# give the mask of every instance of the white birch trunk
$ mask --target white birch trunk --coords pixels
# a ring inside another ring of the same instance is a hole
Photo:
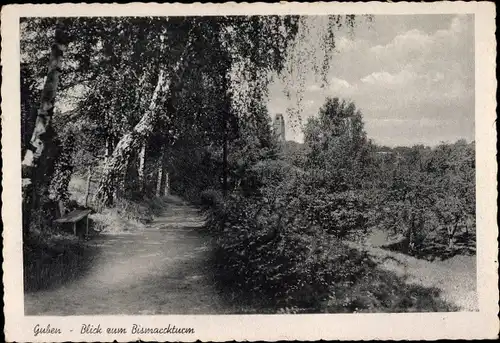
[[[170,184],[169,175],[168,171],[165,171],[165,183],[164,192],[164,196],[168,196],[170,193]]]
[[[142,192],[144,185],[144,167],[145,161],[146,143],[144,142],[143,141],[139,155],[139,166],[138,171],[139,187]]]
[[[137,149],[140,142],[146,141],[153,131],[157,118],[157,108],[163,104],[170,95],[171,80],[169,75],[165,75],[165,71],[160,69],[158,80],[150,102],[149,108],[135,127],[123,136],[115,147],[114,151],[106,166],[105,173],[101,179],[99,187],[95,197],[96,201],[103,203],[108,203],[115,187],[117,179],[123,170],[126,162],[128,161],[132,152]],[[180,69],[185,67],[186,63],[185,55],[191,43],[191,35],[182,54],[172,71],[172,75],[178,74]]]
[[[104,160],[104,164],[106,164],[108,163],[110,148],[110,141],[109,135],[106,136],[105,145]]]
[[[44,134],[50,129],[55,104],[55,100],[61,72],[61,64],[63,55],[67,47],[67,43],[64,37],[64,32],[56,28],[54,41],[52,45],[47,74],[45,81],[44,87],[42,91],[40,105],[38,111],[32,136],[24,155],[22,163],[23,178],[22,181],[23,190],[33,182],[33,171],[37,168],[39,160],[43,153],[47,142]]]
[[[129,161],[128,160],[125,164],[123,172],[121,176],[119,187],[119,189],[122,193],[123,194],[125,190],[126,181],[128,174]]]
[[[161,69],[158,79],[157,84],[153,93],[148,111],[144,115],[134,129],[123,136],[117,144],[113,153],[105,165],[105,167],[95,199],[100,202],[108,202],[114,191],[116,180],[123,172],[126,163],[129,159],[132,152],[139,141],[144,141],[152,133],[156,119],[156,109],[158,105],[158,99],[160,91],[165,88],[168,93],[170,83],[165,80],[164,71]]]
[[[164,152],[162,152],[158,165],[158,175],[156,191],[156,196],[159,197],[161,196],[161,190],[163,174],[163,164]]]
[[[85,203],[85,207],[88,207],[88,200],[90,192],[91,179],[92,175],[92,170],[90,166],[88,168],[87,183],[86,188]]]

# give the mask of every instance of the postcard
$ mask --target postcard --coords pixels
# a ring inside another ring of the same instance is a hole
[[[140,341],[416,340],[498,338],[498,315],[496,145],[495,6],[487,2],[387,3],[305,3],[283,2],[279,3],[173,4],[150,3],[9,5],[2,8],[2,198],[5,337],[9,342]]]

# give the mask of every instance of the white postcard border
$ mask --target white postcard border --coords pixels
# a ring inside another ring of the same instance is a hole
[[[2,8],[2,61],[3,71],[2,96],[2,111],[3,205],[2,210],[4,247],[3,251],[5,335],[7,341],[128,341],[140,339],[146,341],[177,341],[278,340],[361,339],[420,339],[431,340],[443,338],[454,339],[495,338],[498,334],[497,240],[496,205],[496,116],[495,39],[494,4],[485,2],[391,3],[371,2],[367,3],[325,3],[235,4],[158,4],[136,3],[123,5],[75,4],[40,5],[10,5]],[[253,14],[324,14],[329,12],[340,14],[402,14],[475,13],[476,142],[477,228],[477,252],[479,311],[466,313],[349,314],[273,315],[189,315],[149,316],[73,316],[69,317],[25,316],[23,302],[21,210],[20,101],[19,68],[19,18],[23,16],[133,16]],[[104,327],[130,327],[134,324],[163,327],[169,324],[179,327],[193,327],[196,333],[189,335],[80,335],[79,329],[84,323],[99,324]],[[34,336],[33,328],[36,324],[63,327],[63,335]]]

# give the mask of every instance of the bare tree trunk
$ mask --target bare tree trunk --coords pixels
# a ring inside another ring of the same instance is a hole
[[[90,192],[90,186],[91,182],[92,170],[90,166],[89,165],[87,172],[88,173],[87,178],[86,194],[85,197],[85,207],[88,207],[88,200]]]
[[[95,197],[98,202],[108,203],[112,201],[112,196],[117,179],[123,172],[126,163],[129,159],[132,152],[136,149],[139,142],[147,139],[153,130],[156,119],[156,109],[158,105],[158,99],[161,89],[165,88],[168,93],[169,82],[166,83],[163,70],[161,70],[158,79],[157,84],[152,97],[148,111],[144,115],[134,129],[123,136],[116,146],[112,155],[106,163],[106,167],[102,176],[99,187]]]
[[[164,196],[168,196],[170,193],[170,183],[168,170],[166,170],[165,173],[165,183],[164,192]]]
[[[50,178],[48,187],[50,200],[60,203],[64,206],[68,203],[69,199],[68,188],[74,168],[73,167],[73,157],[75,146],[74,136],[70,135],[65,141],[60,141],[57,137],[53,139],[54,153],[54,160],[50,173],[49,170],[45,170]]]
[[[59,218],[65,215],[66,210],[64,205],[62,201],[60,200],[57,202],[59,214]]]
[[[130,161],[126,161],[125,164],[123,172],[121,176],[119,188],[119,192],[120,191],[122,195],[126,193],[126,182],[128,175],[128,170]]]
[[[158,168],[158,177],[157,181],[156,196],[159,197],[161,196],[161,192],[162,178],[162,168],[160,165]]]
[[[110,139],[109,135],[106,135],[105,144],[104,160],[104,164],[107,164],[108,162],[109,157],[110,153]]]
[[[122,137],[116,146],[112,155],[107,164],[107,168],[101,179],[99,187],[95,197],[98,202],[102,204],[106,204],[113,200],[111,196],[116,185],[117,179],[122,172],[133,151],[136,151],[141,143],[147,140],[152,133],[158,117],[157,108],[163,104],[167,100],[170,95],[171,80],[168,74],[162,69],[160,69],[158,80],[150,102],[149,108],[136,126]],[[191,36],[190,36],[182,54],[173,69],[171,75],[177,75],[182,68],[183,71],[187,64],[185,56],[191,43]]]
[[[47,147],[51,144],[54,134],[51,123],[54,112],[55,100],[61,72],[61,63],[63,55],[68,43],[67,35],[59,27],[57,22],[55,30],[54,40],[52,44],[47,73],[45,81],[44,87],[41,93],[41,97],[30,141],[25,147],[23,159],[21,164],[22,170],[23,220],[23,239],[26,241],[29,237],[29,227],[32,223],[32,215],[33,209],[40,207],[40,201],[38,193],[41,189],[45,189],[45,185],[35,185],[41,182],[45,176],[45,170],[52,169],[47,164],[55,161],[45,161],[48,163],[43,163],[43,159],[47,152]]]
[[[161,156],[158,162],[158,175],[156,191],[156,196],[159,197],[161,196],[161,189],[163,177],[163,165],[164,155],[164,151],[162,151]]]
[[[223,133],[222,138],[222,147],[223,151],[222,162],[222,188],[223,196],[226,197],[229,188],[228,183],[228,148],[229,133],[228,132],[228,123],[230,111],[230,107],[226,104],[222,110],[222,129]],[[228,92],[229,87],[228,78],[227,74],[222,76],[222,86],[225,92]]]
[[[49,138],[44,134],[50,129],[54,110],[55,100],[61,72],[61,65],[63,54],[67,47],[67,38],[64,32],[60,29],[56,27],[54,41],[52,45],[47,74],[44,87],[42,91],[40,104],[37,115],[34,128],[30,142],[26,148],[22,164],[22,174],[23,196],[25,196],[24,189],[34,181],[32,179],[34,170],[38,167],[39,160],[43,153],[46,145]]]
[[[141,148],[139,155],[139,165],[138,172],[139,186],[139,190],[142,191],[144,187],[144,170],[145,158],[146,146],[146,142],[143,142]]]
[[[223,196],[226,197],[227,193],[228,183],[227,163],[228,151],[227,123],[227,112],[223,111],[222,123],[223,135],[223,151],[222,172],[222,186]]]
[[[449,225],[447,229],[448,233],[448,249],[451,251],[454,247],[454,238],[458,227],[458,223],[456,223],[452,225]]]

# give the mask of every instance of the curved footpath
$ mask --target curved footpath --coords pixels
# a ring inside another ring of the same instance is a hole
[[[171,204],[164,214],[142,230],[132,233],[102,234],[90,242],[97,245],[99,252],[91,269],[75,281],[69,282],[55,289],[25,294],[25,315],[101,315],[210,314],[227,313],[231,312],[214,287],[208,261],[210,249],[208,237],[204,237],[199,227],[203,224],[203,218],[198,214],[196,209],[182,203]]]

